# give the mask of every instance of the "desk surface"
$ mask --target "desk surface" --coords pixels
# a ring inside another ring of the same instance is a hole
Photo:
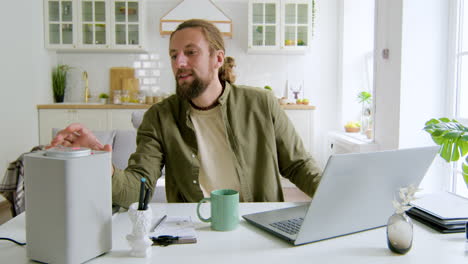
[[[389,251],[387,247],[385,228],[381,228],[346,236],[295,247],[241,220],[240,226],[236,230],[228,232],[211,231],[209,224],[200,222],[196,216],[196,203],[187,204],[151,204],[155,218],[165,214],[172,215],[188,215],[192,216],[196,224],[198,240],[197,244],[175,245],[164,247],[153,247],[152,258],[146,259],[134,258],[129,256],[129,247],[125,239],[126,234],[131,232],[130,221],[126,212],[114,215],[113,222],[113,247],[112,251],[100,257],[85,263],[127,263],[213,263],[217,262],[242,264],[249,263],[297,263],[301,262],[306,263],[415,263],[465,263],[468,258],[468,248],[464,233],[450,234],[439,234],[414,220],[414,235],[413,248],[405,255],[400,256]],[[35,263],[27,260],[25,248],[6,241],[0,241],[0,263]],[[23,214],[0,226],[0,237],[6,237],[13,238],[19,241],[25,241],[25,215]],[[251,213],[271,209],[291,206],[295,203],[241,203],[240,210],[241,214]],[[208,214],[208,206],[205,206],[203,214]]]

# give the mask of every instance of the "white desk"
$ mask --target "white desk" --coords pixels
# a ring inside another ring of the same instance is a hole
[[[91,264],[100,263],[163,263],[191,263],[233,263],[237,264],[254,263],[266,264],[277,263],[373,263],[466,263],[468,259],[468,248],[463,233],[451,234],[440,234],[415,221],[413,248],[405,255],[400,256],[389,251],[386,244],[385,227],[342,237],[296,247],[291,246],[279,239],[241,220],[240,226],[236,230],[228,232],[219,232],[210,230],[209,224],[198,221],[195,211],[196,204],[151,204],[155,217],[159,217],[165,214],[172,215],[191,215],[196,223],[198,239],[197,244],[175,245],[164,247],[153,247],[152,259],[144,259],[129,257],[129,247],[125,239],[126,234],[130,233],[131,228],[127,213],[121,213],[114,215],[113,226],[113,247],[112,251],[100,257],[87,262]],[[25,248],[7,241],[0,241],[0,263],[34,263],[27,260]],[[21,241],[25,241],[25,216],[23,214],[0,226],[0,237],[9,237]],[[243,203],[240,207],[241,214],[294,205],[293,203]]]

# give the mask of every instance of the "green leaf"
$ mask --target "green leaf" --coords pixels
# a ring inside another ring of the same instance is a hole
[[[440,156],[448,162],[453,161],[457,161],[468,153],[468,128],[454,119],[444,118],[438,119],[432,119],[426,122],[423,129],[431,135],[431,137],[436,144],[441,146]]]
[[[453,132],[448,132],[443,135],[444,138],[452,139],[455,140],[461,137],[461,136],[463,132],[455,131]]]
[[[444,131],[440,130],[435,130],[432,132],[432,136],[437,137],[441,137],[444,133]]]
[[[428,125],[440,123],[440,121],[436,119],[431,119],[425,123],[425,126],[430,126]]]
[[[465,160],[462,164],[462,169],[463,173],[468,174],[468,155],[465,159]]]
[[[361,103],[368,103],[370,104],[372,99],[372,95],[368,92],[367,91],[363,91],[359,93],[358,94],[357,98],[360,104]]]
[[[452,161],[451,160],[451,145],[449,144],[444,144],[443,146],[442,144],[442,149],[440,151],[440,156],[445,160],[448,162]]]
[[[468,187],[468,156],[467,156],[462,164],[462,173],[464,180]]]
[[[465,156],[468,152],[468,141],[464,140],[466,141],[461,140],[463,141],[459,142],[460,151],[462,154],[460,155]]]
[[[456,143],[458,142],[454,142],[454,144],[452,146],[452,153],[450,159],[452,161],[457,161],[460,157],[460,151],[461,153],[460,149],[461,147]]]

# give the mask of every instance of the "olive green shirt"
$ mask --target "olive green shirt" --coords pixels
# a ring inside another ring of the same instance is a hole
[[[222,115],[230,148],[233,153],[237,176],[240,183],[240,190],[246,202],[273,202],[284,201],[280,180],[281,176],[285,177],[307,194],[312,197],[321,178],[321,171],[314,160],[306,151],[294,127],[278,103],[272,92],[264,89],[232,85],[226,82],[224,91],[218,100],[221,107]],[[141,177],[145,177],[149,188],[153,190],[157,180],[161,175],[161,170],[165,165],[165,187],[168,202],[199,202],[204,196],[199,184],[199,173],[200,165],[197,157],[198,149],[194,127],[190,117],[190,103],[174,95],[152,106],[145,114],[137,133],[137,150],[129,158],[128,167],[124,170],[115,170],[112,181],[113,203],[127,208],[132,203],[138,201]]]

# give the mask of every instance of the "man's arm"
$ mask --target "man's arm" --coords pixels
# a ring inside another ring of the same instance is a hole
[[[320,181],[322,172],[315,161],[306,150],[300,137],[297,133],[292,123],[289,119],[284,111],[274,97],[270,96],[268,98],[268,102],[273,118],[277,148],[278,162],[281,175],[287,178],[305,193],[312,197]]]
[[[149,187],[154,195],[154,188],[158,179],[161,175],[161,171],[164,164],[164,154],[161,134],[158,128],[160,125],[154,112],[151,108],[145,114],[137,133],[137,147],[135,152],[129,157],[128,166],[125,170],[115,169],[112,180],[112,195],[113,203],[123,207],[128,208],[130,204],[138,201],[140,184],[140,179],[144,176],[147,180],[147,187]]]

